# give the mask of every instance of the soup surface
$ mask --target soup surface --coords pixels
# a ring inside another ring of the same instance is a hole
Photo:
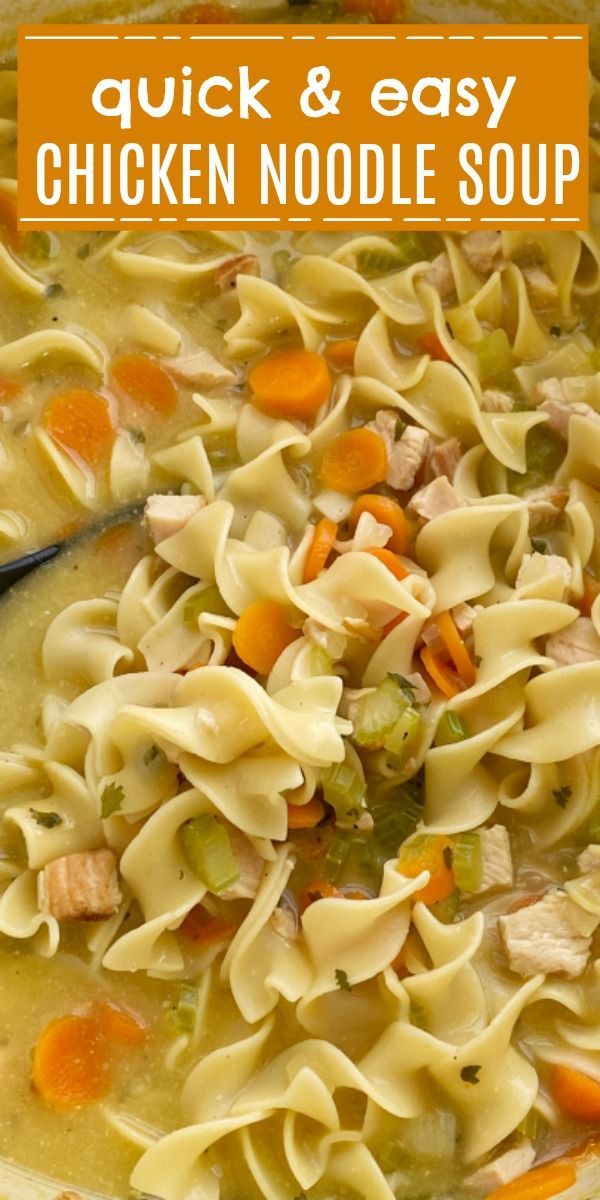
[[[94,1195],[182,1200],[537,1200],[598,1195],[597,1131],[600,1120],[600,599],[600,237],[594,166],[591,232],[346,235],[18,234],[14,219],[14,74],[1,77],[0,260],[0,548],[5,561],[36,546],[66,540],[62,553],[6,593],[0,604],[0,1058],[6,1085],[0,1094],[0,1190],[13,1200]],[[597,92],[591,99],[594,164]]]

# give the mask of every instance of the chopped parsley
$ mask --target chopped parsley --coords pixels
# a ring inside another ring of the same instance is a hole
[[[106,819],[120,811],[125,797],[123,787],[113,782],[104,787],[101,797],[101,815],[102,819]]]
[[[127,431],[132,441],[136,444],[142,444],[146,442],[146,437],[143,431],[139,429],[135,428],[129,428]]]
[[[531,543],[533,551],[537,553],[544,554],[548,554],[548,546],[547,542],[541,539],[531,538]]]
[[[562,809],[566,808],[567,803],[573,793],[568,786],[561,786],[561,787],[552,791],[552,795],[557,805]]]
[[[143,762],[145,766],[149,766],[159,757],[163,757],[162,752],[156,744],[152,744],[144,753],[143,758]]]
[[[337,986],[340,990],[348,991],[348,992],[352,991],[352,987],[349,981],[347,973],[341,969],[335,969],[335,978]]]
[[[409,703],[414,703],[415,684],[411,683],[407,678],[400,674],[391,672],[388,672],[388,678],[392,680],[401,690]]]
[[[467,1065],[462,1068],[460,1074],[462,1080],[467,1083],[472,1084],[476,1084],[480,1082],[479,1077],[479,1073],[481,1069],[481,1065],[475,1065]]]
[[[443,850],[443,857],[445,865],[449,871],[452,869],[454,860],[453,849],[449,846],[445,846]]]
[[[49,812],[30,808],[29,813],[39,826],[46,829],[52,829],[63,823],[63,819],[58,813],[51,811]]]
[[[406,422],[401,418],[399,416],[396,420],[394,435],[394,440],[396,441],[400,440],[403,434],[407,427]]]

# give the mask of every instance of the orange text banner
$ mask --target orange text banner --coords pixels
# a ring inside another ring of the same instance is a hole
[[[140,229],[146,224],[177,228],[278,229],[409,228],[585,228],[587,223],[587,27],[573,25],[541,26],[85,26],[21,26],[19,44],[19,214],[22,228]]]

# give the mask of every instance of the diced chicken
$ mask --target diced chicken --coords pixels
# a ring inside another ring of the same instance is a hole
[[[524,555],[519,570],[515,583],[516,590],[535,584],[556,575],[561,576],[564,584],[564,589],[568,590],[571,586],[572,570],[568,560],[561,556],[544,554],[537,552]]]
[[[569,498],[569,489],[554,485],[547,485],[530,491],[525,494],[525,499],[529,513],[529,529],[531,533],[535,533],[550,529],[555,525]]]
[[[435,445],[431,439],[427,451],[424,476],[426,482],[441,476],[445,476],[452,482],[457,467],[462,457],[462,447],[457,438],[451,437]]]
[[[74,920],[91,921],[107,919],[117,911],[122,900],[117,871],[117,858],[111,849],[100,849],[67,855],[48,864],[39,876],[40,904],[42,911],[60,920]]]
[[[581,874],[590,874],[600,869],[600,845],[594,844],[590,844],[580,854],[577,859],[577,864]]]
[[[459,508],[466,507],[468,503],[460,494],[449,481],[446,476],[441,476],[419,490],[410,500],[410,506],[419,516],[428,521]]]
[[[157,544],[181,531],[187,523],[205,504],[204,498],[197,495],[167,495],[155,494],[148,497],[145,508],[145,519],[148,524],[153,540]]]
[[[539,266],[534,266],[529,268],[524,268],[522,272],[533,300],[540,306],[545,306],[553,304],[558,300],[559,294],[558,288],[556,284],[549,274]]]
[[[190,354],[169,360],[164,363],[174,377],[189,386],[195,386],[208,389],[221,385],[229,384],[236,380],[236,374],[205,349],[200,349]]]
[[[448,254],[444,251],[434,258],[428,270],[423,276],[424,280],[438,292],[440,298],[444,299],[454,293],[455,289],[455,282]]]
[[[451,610],[451,614],[457,629],[463,640],[471,634],[475,620],[482,610],[482,606],[473,606],[465,602],[463,602],[454,606]]]
[[[386,478],[388,485],[401,492],[410,490],[414,485],[417,474],[425,460],[430,437],[426,430],[414,425],[407,425],[398,440],[396,436],[397,430],[398,415],[392,411],[380,410],[376,415],[375,421],[366,426],[382,436],[386,445],[388,464]]]
[[[513,887],[513,868],[509,835],[507,829],[501,824],[480,830],[481,865],[482,864],[481,882],[477,892],[481,893]]]
[[[230,826],[227,830],[232,851],[239,870],[239,878],[231,887],[219,892],[219,898],[223,900],[248,899],[255,899],[264,869],[264,860],[258,853],[248,838],[234,827]]]
[[[221,265],[215,272],[215,281],[220,291],[226,291],[237,286],[237,276],[241,274],[260,276],[260,266],[258,258],[253,254],[242,254],[232,258]]]
[[[487,1195],[528,1171],[535,1159],[537,1153],[529,1140],[523,1140],[520,1144],[505,1152],[483,1166],[466,1179],[466,1183],[469,1189],[483,1196]]]
[[[555,401],[559,403],[566,403],[566,396],[561,379],[554,377],[550,377],[537,382],[533,390],[532,401],[536,407],[546,401]]]
[[[554,660],[557,666],[562,666],[593,661],[600,659],[600,638],[596,631],[592,620],[588,617],[579,617],[571,625],[548,638],[545,645],[545,654]]]
[[[541,973],[559,973],[572,978],[582,973],[587,965],[591,943],[591,936],[598,923],[598,916],[587,913],[561,889],[551,889],[536,902],[499,918],[498,925],[511,971],[526,977]]]
[[[494,389],[490,388],[483,391],[481,399],[481,407],[482,411],[493,413],[510,412],[513,407],[514,401],[511,395],[499,389]]]
[[[309,618],[305,620],[302,631],[304,635],[311,644],[320,648],[334,660],[341,658],[346,650],[347,640],[343,635],[324,627],[316,618]]]
[[[502,257],[502,240],[501,233],[497,231],[475,231],[465,235],[461,240],[460,247],[470,266],[480,274],[487,275],[501,265]]]
[[[428,686],[420,672],[414,672],[404,676],[413,689],[412,694],[415,703],[421,705],[427,705],[431,698],[431,692]]]
[[[296,940],[299,934],[298,925],[298,919],[295,913],[291,909],[281,906],[277,906],[273,911],[270,918],[270,922],[271,926],[276,933],[285,940],[289,942]]]
[[[566,441],[569,435],[569,425],[571,420],[574,415],[585,417],[595,423],[600,423],[600,415],[588,404],[583,402],[569,403],[552,399],[546,399],[538,407],[540,411],[546,413],[548,417],[546,428],[550,428]]]

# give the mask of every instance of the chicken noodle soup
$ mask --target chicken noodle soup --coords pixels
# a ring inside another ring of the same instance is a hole
[[[1,603],[0,1052],[9,1087],[0,1095],[0,1153],[17,1168],[55,1179],[50,1196],[66,1189],[175,1200],[431,1200],[581,1198],[598,1192],[600,833],[599,262],[598,220],[589,233],[389,233],[25,235],[15,227],[10,73],[0,89],[6,115],[1,220],[2,551],[5,558],[114,516],[105,530],[80,534],[56,560],[13,588]],[[145,517],[113,514],[145,500]]]

